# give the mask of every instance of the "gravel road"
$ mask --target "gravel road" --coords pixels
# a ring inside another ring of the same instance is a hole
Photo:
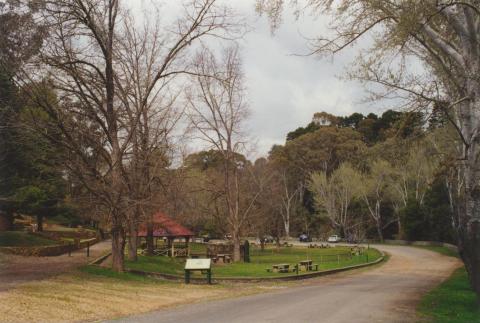
[[[460,264],[459,260],[419,248],[403,246],[383,246],[374,246],[392,255],[388,262],[373,269],[340,274],[304,281],[293,287],[285,288],[278,291],[256,295],[184,306],[173,309],[157,311],[121,319],[115,322],[149,322],[166,323],[175,322],[218,323],[269,322],[284,323],[301,322],[330,322],[334,323],[353,322],[357,323],[368,322],[415,322],[415,306],[422,295],[448,277]]]

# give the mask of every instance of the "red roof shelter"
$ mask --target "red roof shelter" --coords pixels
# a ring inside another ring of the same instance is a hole
[[[166,238],[168,242],[167,248],[162,248],[165,250],[159,250],[157,254],[167,254],[172,256],[176,256],[180,255],[189,256],[189,242],[190,238],[194,236],[194,233],[190,230],[177,222],[163,213],[162,212],[158,212],[152,216],[153,232],[153,237],[158,239],[159,238]],[[184,238],[186,243],[186,248],[177,248],[177,252],[175,252],[175,247],[173,241],[177,238]],[[147,237],[147,223],[140,224],[137,236],[140,237]]]

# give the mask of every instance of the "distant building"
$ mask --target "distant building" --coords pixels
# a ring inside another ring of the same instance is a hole
[[[320,126],[329,126],[337,124],[337,118],[334,116],[325,112],[318,112],[314,114],[312,121],[315,125]]]

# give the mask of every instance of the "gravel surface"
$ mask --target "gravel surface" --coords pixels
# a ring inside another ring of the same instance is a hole
[[[238,323],[242,322],[333,322],[337,323],[344,322],[416,322],[415,306],[422,295],[446,278],[462,264],[458,259],[444,256],[424,249],[404,246],[391,246],[379,245],[375,247],[388,253],[391,257],[388,262],[373,269],[365,269],[347,273],[323,277],[302,282],[300,286],[288,288],[275,292],[205,303],[183,306],[170,310],[162,310],[121,319],[114,322],[156,322],[160,323],[177,322],[213,323],[218,322]]]
[[[77,250],[68,257],[68,254],[52,257],[28,257],[4,254],[0,254],[0,292],[3,292],[25,282],[41,280],[69,271],[79,266],[87,263],[102,255],[111,249],[111,240],[100,242],[90,247],[90,257],[86,258],[86,249]]]

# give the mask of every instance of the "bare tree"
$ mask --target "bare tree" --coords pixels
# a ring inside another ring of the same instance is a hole
[[[241,66],[237,47],[230,47],[223,52],[222,62],[218,62],[210,50],[205,49],[199,54],[196,60],[196,71],[198,75],[195,90],[188,94],[188,115],[194,128],[201,134],[201,138],[221,154],[223,167],[223,196],[226,206],[226,216],[234,244],[234,261],[240,261],[240,236],[259,192],[250,201],[245,201],[241,188],[241,173],[246,167],[239,157],[241,152],[245,147],[245,137],[243,133],[243,123],[248,114],[248,110],[245,99],[245,90],[243,86],[243,77],[241,71]]]
[[[129,235],[129,257],[136,260],[136,238],[139,221],[147,221],[147,250],[153,254],[153,227],[151,223],[151,216],[156,206],[152,204],[152,198],[161,191],[162,173],[171,161],[172,146],[171,134],[182,115],[182,111],[176,108],[175,102],[185,81],[182,76],[194,73],[186,59],[191,45],[202,38],[209,36],[220,37],[234,37],[235,29],[238,25],[231,12],[225,8],[216,6],[214,0],[196,0],[186,4],[182,15],[171,29],[164,31],[158,21],[160,9],[155,7],[154,16],[146,16],[143,28],[138,28],[131,14],[125,13],[123,17],[123,37],[119,38],[119,44],[116,53],[117,64],[116,83],[121,104],[125,107],[127,125],[133,129],[131,143],[127,155],[129,163],[128,182],[131,206],[128,219]]]
[[[123,253],[125,242],[125,235],[123,223],[125,218],[125,208],[124,153],[129,141],[128,131],[123,128],[120,120],[122,112],[115,100],[116,91],[114,71],[114,47],[117,28],[117,18],[120,10],[118,1],[73,0],[60,2],[46,1],[43,10],[44,23],[49,26],[50,35],[41,53],[40,70],[27,69],[21,77],[23,85],[37,78],[49,77],[49,81],[57,93],[57,101],[50,99],[39,91],[31,93],[37,102],[50,116],[61,132],[61,136],[51,139],[65,147],[71,157],[68,163],[70,174],[74,174],[102,205],[111,224],[113,269],[123,271]],[[51,72],[45,76],[45,71]]]
[[[370,172],[366,174],[361,174],[361,181],[352,181],[352,185],[355,185],[356,194],[363,200],[368,209],[368,213],[374,222],[377,230],[378,236],[381,242],[383,242],[383,229],[391,223],[384,223],[384,219],[381,212],[381,207],[382,205],[388,197],[389,191],[388,189],[391,172],[391,166],[387,161],[378,160],[373,162],[370,168]]]
[[[357,194],[356,187],[358,187],[360,180],[360,174],[349,165],[344,163],[329,176],[324,172],[313,173],[309,185],[310,190],[314,193],[314,199],[319,210],[324,211],[335,229],[339,230],[341,235],[347,237],[349,233],[351,223],[353,222],[349,210],[351,203]]]
[[[70,157],[67,162],[70,174],[74,175],[97,200],[105,212],[104,221],[111,227],[113,268],[118,271],[123,270],[124,251],[127,225],[138,222],[138,215],[148,210],[140,208],[151,194],[152,168],[150,163],[152,154],[157,154],[162,146],[172,122],[161,122],[156,125],[159,120],[172,120],[172,115],[158,111],[170,106],[173,100],[171,94],[165,94],[165,88],[174,76],[188,72],[183,59],[187,49],[193,42],[203,36],[226,37],[224,31],[229,28],[235,29],[233,17],[227,8],[215,4],[216,0],[193,0],[184,4],[185,12],[167,33],[160,35],[159,25],[138,33],[135,23],[121,7],[118,0],[72,0],[63,2],[45,1],[42,8],[44,24],[49,27],[50,35],[43,47],[39,61],[32,62],[30,69],[25,69],[18,79],[21,85],[35,84],[35,80],[48,78],[48,82],[56,90],[57,100],[46,97],[38,91],[30,91],[31,95],[50,116],[63,135],[50,139],[64,146]]]
[[[276,173],[276,180],[280,183],[276,183],[281,187],[278,197],[282,200],[279,201],[281,206],[280,211],[282,218],[285,232],[285,236],[287,239],[290,238],[290,226],[292,217],[292,213],[303,195],[304,186],[302,182],[296,183],[296,185],[292,185],[288,178],[287,172],[285,169]]]

